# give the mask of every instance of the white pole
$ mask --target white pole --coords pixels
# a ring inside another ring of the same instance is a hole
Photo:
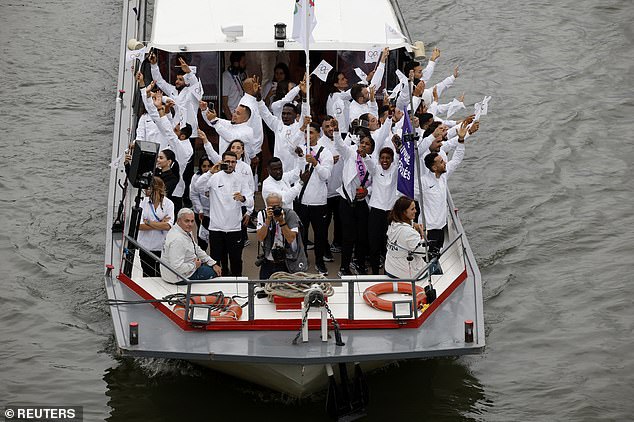
[[[305,44],[306,66],[305,76],[306,78],[306,99],[308,111],[308,116],[310,116],[310,74],[309,51],[310,33],[308,25],[309,4],[310,0],[302,0],[304,7],[304,15],[302,18],[305,31]],[[306,156],[309,152],[309,137],[310,129],[309,125],[306,129]]]

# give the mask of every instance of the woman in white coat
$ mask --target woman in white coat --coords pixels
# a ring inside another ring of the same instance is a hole
[[[387,254],[384,266],[385,274],[393,278],[410,279],[415,276],[426,266],[425,258],[425,249],[423,237],[423,226],[413,222],[416,214],[416,209],[414,201],[410,198],[403,196],[396,201],[389,215],[388,220],[390,224],[387,233]]]
[[[172,201],[166,197],[165,185],[163,181],[160,177],[154,176],[151,185],[146,191],[146,195],[140,205],[142,212],[142,219],[139,225],[138,241],[141,246],[150,251],[160,258],[167,233],[171,228],[174,223],[174,205]],[[139,255],[144,277],[160,277],[160,267],[159,263],[149,256],[144,250],[140,250]]]

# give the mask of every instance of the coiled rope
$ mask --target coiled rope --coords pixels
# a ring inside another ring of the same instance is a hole
[[[334,289],[330,283],[324,282],[290,283],[279,281],[276,282],[269,282],[265,284],[264,289],[268,296],[269,301],[273,301],[273,295],[288,298],[303,298],[311,285],[316,284],[322,289],[326,297],[334,295]],[[271,275],[270,280],[315,280],[326,279],[322,274],[312,274],[300,272],[295,273],[277,272]]]

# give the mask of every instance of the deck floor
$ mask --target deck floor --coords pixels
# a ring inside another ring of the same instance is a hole
[[[351,279],[356,280],[354,288],[354,314],[356,320],[389,320],[393,319],[392,313],[376,309],[368,305],[363,298],[364,291],[369,287],[387,280],[385,275],[369,275],[365,276],[344,276],[344,280]],[[132,279],[144,290],[153,297],[159,299],[177,293],[186,293],[187,287],[170,284],[157,277],[143,277],[137,255],[133,269]],[[209,294],[215,292],[222,291],[225,296],[248,296],[248,285],[237,280],[248,280],[248,277],[221,277],[207,283],[198,283],[192,287],[192,294]],[[255,319],[278,320],[296,319],[301,318],[301,310],[289,310],[277,311],[274,303],[265,298],[254,298]],[[432,283],[439,296],[458,276],[464,269],[452,256],[440,260],[445,274],[432,276]],[[343,281],[333,283],[334,294],[328,298],[328,304],[335,318],[348,318],[348,284]],[[407,300],[412,298],[409,294],[391,293],[380,296],[388,300]],[[244,307],[241,321],[249,320],[248,307]],[[309,318],[319,318],[319,310],[311,310]],[[247,300],[238,298],[237,301],[242,304]],[[417,282],[423,287],[427,282]]]

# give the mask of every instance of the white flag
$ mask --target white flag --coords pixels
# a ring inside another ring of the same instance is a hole
[[[312,72],[311,74],[313,74],[323,81],[326,82],[328,74],[334,68],[327,61],[323,60],[322,60]]]
[[[461,109],[465,109],[465,107],[464,103],[454,98],[452,102],[448,105],[447,115],[447,119],[448,119],[457,112]]]
[[[118,168],[125,156],[125,150],[123,154],[113,160],[109,165],[112,168]]]
[[[400,30],[396,29],[387,23],[385,23],[385,28],[386,40],[406,40],[407,38]]]
[[[397,69],[396,68],[395,75],[396,73],[398,80],[399,78],[399,82],[406,85],[408,84],[409,80],[405,74],[404,76],[404,73]]]
[[[360,83],[365,85],[365,84],[369,83],[367,81],[367,74],[361,69],[357,67],[354,70],[356,74],[360,79],[361,81]]]
[[[127,50],[126,53],[126,63],[134,61],[136,59],[143,61],[145,55],[147,51],[147,47],[143,47],[143,48],[136,50]]]
[[[368,64],[371,63],[376,63],[379,59],[383,50],[380,48],[375,48],[377,49],[371,49],[366,51],[365,54],[365,59],[364,63]]]
[[[477,103],[474,105],[475,113],[475,121],[479,121],[480,116],[487,115],[488,111],[488,103],[491,98],[491,96],[485,96],[482,102]]]
[[[317,23],[314,11],[314,0],[296,0],[293,19],[293,24],[292,39],[298,42],[307,50],[309,42],[315,42],[312,34],[313,30]],[[307,30],[304,26],[304,13],[308,13],[306,20],[308,28],[309,40],[306,40],[306,34]]]

